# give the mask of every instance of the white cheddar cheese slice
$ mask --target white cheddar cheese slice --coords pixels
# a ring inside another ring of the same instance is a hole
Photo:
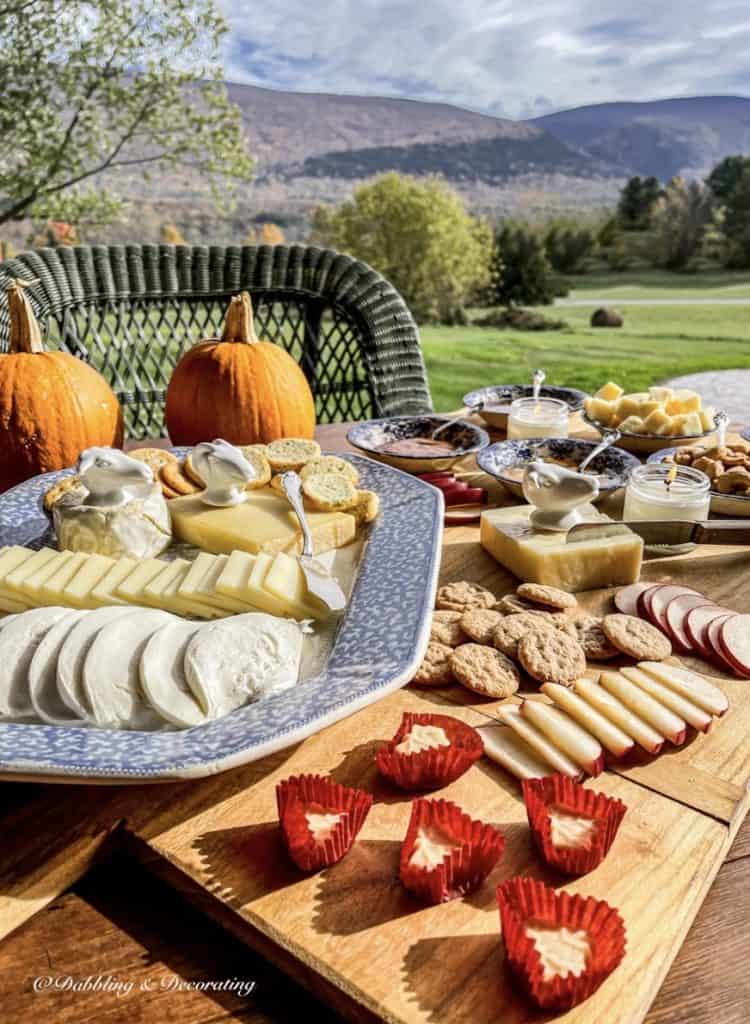
[[[272,615],[288,618],[288,610],[285,604],[267,591],[264,586],[265,577],[273,562],[273,557],[265,552],[254,556],[245,552],[235,551],[229,557],[215,586],[220,593],[225,593]]]
[[[34,605],[50,603],[43,598],[42,588],[53,575],[73,557],[73,552],[56,552],[53,558],[47,561],[44,565],[40,566],[30,575],[24,579],[20,585],[25,599]]]
[[[33,552],[30,556],[25,558],[14,568],[5,575],[2,581],[3,592],[12,598],[20,601],[24,601],[23,581],[55,558],[58,552],[50,548],[45,548]]]
[[[316,601],[309,593],[302,569],[297,558],[280,552],[275,557],[265,576],[263,585],[265,590],[283,602],[288,609],[287,614],[298,619],[305,619],[309,618],[322,619],[329,617],[329,612],[321,603]]]
[[[149,558],[137,562],[135,567],[129,575],[124,578],[116,588],[116,595],[131,604],[137,604],[141,603],[145,586],[164,570],[165,562],[155,558]]]
[[[88,554],[86,561],[82,563],[80,567],[68,584],[64,587],[62,595],[64,605],[79,608],[93,608],[98,607],[98,603],[92,595],[92,591],[103,579],[115,563],[115,559],[99,554]]]
[[[28,609],[28,605],[10,598],[0,596],[0,612],[12,614],[17,614]]]
[[[65,588],[89,556],[82,552],[71,553],[70,557],[60,564],[39,588],[41,602],[48,604],[64,603],[64,592]]]
[[[153,607],[157,607],[180,615],[203,619],[214,619],[229,614],[207,604],[179,596],[179,589],[191,568],[191,563],[184,559],[178,559],[166,564],[164,569],[143,590],[143,602]]]
[[[22,717],[33,715],[34,711],[29,688],[29,670],[33,656],[45,635],[69,611],[61,607],[33,609],[17,616],[0,631],[0,717]]]
[[[241,600],[246,592],[248,583],[251,577],[256,558],[256,556],[243,551],[234,551],[229,556],[216,585],[216,589],[221,593],[236,597]]]
[[[135,559],[124,557],[117,560],[103,577],[92,589],[90,595],[90,601],[97,607],[116,605],[124,606],[128,603],[116,595],[117,588],[131,573],[135,568],[137,564]]]
[[[190,600],[195,600],[216,607],[223,612],[242,613],[258,610],[247,603],[216,590],[216,584],[228,560],[228,555],[214,555],[202,553],[197,556],[179,587],[179,595]]]
[[[4,589],[4,579],[8,574],[21,565],[35,553],[29,549],[18,546],[10,546],[0,550],[0,597],[4,599],[5,603],[10,602],[28,604],[25,598]]]
[[[54,725],[69,725],[83,721],[61,699],[57,683],[57,673],[59,657],[62,648],[76,622],[85,615],[85,611],[70,611],[58,620],[46,634],[34,653],[29,669],[29,686],[31,701],[35,712],[43,722]]]

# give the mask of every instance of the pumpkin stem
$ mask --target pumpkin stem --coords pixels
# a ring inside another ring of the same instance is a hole
[[[43,353],[45,349],[39,324],[34,314],[25,290],[29,285],[37,282],[26,282],[19,279],[14,279],[7,289],[8,306],[10,319],[9,348],[9,353]]]
[[[258,342],[254,328],[252,304],[250,296],[246,291],[232,297],[226,315],[222,341],[226,342],[250,344]]]

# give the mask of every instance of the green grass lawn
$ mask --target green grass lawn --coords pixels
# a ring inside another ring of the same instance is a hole
[[[442,411],[460,407],[465,392],[484,385],[530,381],[534,368],[545,368],[548,382],[593,392],[608,379],[614,379],[628,391],[638,391],[671,376],[717,369],[750,368],[750,306],[690,306],[628,307],[623,310],[625,325],[618,329],[593,329],[588,326],[590,310],[579,308],[541,310],[549,315],[559,316],[569,324],[569,330],[552,332],[523,332],[471,327],[421,327],[421,336],[435,408]]]
[[[697,274],[682,274],[666,271],[638,269],[617,273],[602,271],[568,277],[570,292],[567,298],[577,299],[600,298],[613,300],[622,299],[716,298],[720,299],[739,298],[750,298],[750,276],[749,272],[708,271]]]

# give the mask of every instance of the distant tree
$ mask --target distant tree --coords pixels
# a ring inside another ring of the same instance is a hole
[[[183,245],[187,244],[182,232],[178,226],[173,223],[165,223],[160,228],[160,241],[165,244],[174,245]]]
[[[538,233],[525,224],[506,222],[495,233],[494,242],[493,265],[498,264],[503,268],[494,286],[493,304],[506,306],[521,305],[545,305],[553,302],[556,292],[543,240]]]
[[[730,200],[731,195],[738,184],[743,174],[750,166],[750,157],[739,155],[733,155],[725,158],[715,166],[706,180],[706,183],[719,201],[725,204]]]
[[[217,58],[226,27],[212,0],[0,0],[0,223],[27,216],[71,220],[71,214],[62,201],[75,196],[77,224],[84,216],[113,217],[122,206],[116,193],[99,188],[75,192],[77,185],[105,171],[126,167],[146,174],[151,169],[191,164],[213,183],[216,199],[231,197],[231,181],[249,179],[253,164],[246,151],[239,109],[228,100]]]
[[[692,259],[699,254],[705,233],[713,221],[715,200],[711,189],[701,182],[693,181],[688,183],[678,177],[670,181],[652,216],[653,239],[652,252],[656,265],[673,270],[685,269]]]
[[[734,268],[750,268],[750,163],[744,169],[727,198],[724,210],[723,230],[728,242],[727,264]]]
[[[627,230],[644,230],[649,226],[651,213],[655,204],[663,193],[659,180],[652,176],[645,178],[638,176],[632,176],[622,190],[617,210],[620,225]]]
[[[563,274],[574,274],[582,272],[585,266],[585,262],[593,253],[596,243],[593,231],[585,227],[578,228],[565,222],[552,221],[548,226],[544,238],[545,251],[551,267],[556,271]]]
[[[457,322],[463,318],[463,308],[488,282],[491,251],[491,234],[486,224],[470,215],[458,195],[439,178],[432,177],[420,179],[389,173],[357,189],[352,200],[335,209],[319,208],[313,215],[313,239],[353,255],[374,267],[393,283],[419,321]]]

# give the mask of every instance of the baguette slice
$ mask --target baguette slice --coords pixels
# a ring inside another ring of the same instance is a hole
[[[610,720],[644,749],[651,754],[658,754],[662,748],[664,741],[663,737],[599,684],[587,679],[582,679],[574,682],[574,690],[583,700]]]
[[[577,780],[583,779],[584,774],[583,770],[548,739],[544,734],[529,722],[523,718],[517,706],[506,706],[499,709],[499,716],[502,722],[509,726],[539,755],[552,766],[554,770]]]
[[[483,740],[485,754],[518,779],[540,778],[553,774],[554,768],[545,760],[516,733],[505,725],[482,725],[477,728]]]
[[[676,746],[683,744],[687,733],[687,723],[682,719],[638,687],[619,672],[603,671],[600,678],[600,683],[610,694],[618,699],[642,720],[646,722],[662,736]]]
[[[567,687],[554,683],[546,683],[541,688],[542,692],[549,697],[572,718],[599,740],[603,747],[615,757],[621,758],[630,753],[635,745],[633,739],[609,719]]]
[[[729,704],[724,692],[703,676],[685,668],[657,662],[641,662],[637,667],[659,682],[678,693],[710,714],[720,716],[727,711]]]
[[[344,511],[355,506],[358,501],[358,492],[351,480],[339,473],[321,473],[310,475],[304,479],[302,485],[303,494],[313,507],[321,511],[328,512]]]
[[[695,729],[705,732],[710,726],[713,718],[707,712],[636,667],[626,667],[621,670],[624,676],[664,706],[679,716]]]

